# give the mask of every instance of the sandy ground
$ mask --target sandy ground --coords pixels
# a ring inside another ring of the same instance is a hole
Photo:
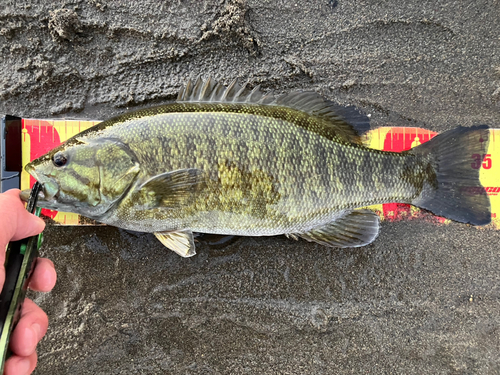
[[[43,254],[55,261],[60,280],[51,294],[31,296],[50,314],[50,329],[40,348],[38,374],[324,374],[341,373],[500,374],[500,231],[481,230],[461,224],[438,225],[421,221],[383,223],[379,239],[366,248],[338,250],[281,238],[245,238],[219,251],[201,243],[196,258],[183,259],[163,248],[152,235],[131,233],[113,228],[47,228]],[[248,79],[278,93],[296,89],[315,90],[342,104],[355,104],[371,117],[373,126],[418,126],[438,131],[480,123],[500,126],[500,31],[498,1],[343,1],[196,0],[149,1],[89,0],[39,2],[0,0],[0,112],[27,117],[66,117],[100,119],[134,108],[168,102],[189,77],[210,75],[226,83],[235,78]]]

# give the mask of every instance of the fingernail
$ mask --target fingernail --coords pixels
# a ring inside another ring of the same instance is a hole
[[[30,371],[31,364],[30,360],[26,358],[19,361],[17,366],[16,366],[18,371],[16,372],[19,374],[29,374],[29,369]]]
[[[31,326],[32,331],[33,330],[35,338],[36,338],[37,342],[41,339],[41,328],[39,324],[35,323]]]

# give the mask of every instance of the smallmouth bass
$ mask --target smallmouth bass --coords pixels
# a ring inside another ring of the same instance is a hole
[[[76,135],[48,153],[28,164],[25,169],[44,186],[38,201],[40,207],[77,213],[104,223],[135,231],[153,232],[164,245],[183,256],[195,255],[193,232],[247,236],[285,235],[335,247],[364,246],[374,241],[379,231],[379,218],[372,211],[360,208],[368,205],[395,202],[412,204],[453,220],[476,225],[487,225],[491,220],[489,199],[479,181],[479,170],[471,168],[472,154],[486,154],[489,133],[488,126],[460,127],[438,135],[431,140],[408,151],[397,153],[376,150],[364,147],[355,128],[364,119],[358,112],[337,105],[312,92],[295,92],[278,97],[263,94],[258,87],[251,90],[234,82],[227,88],[211,80],[198,79],[194,84],[190,81],[180,93],[175,103],[127,113],[105,121]]]

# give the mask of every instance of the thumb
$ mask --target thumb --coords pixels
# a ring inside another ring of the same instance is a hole
[[[44,221],[40,218],[26,211],[23,206],[24,210],[18,215],[17,220],[17,224],[15,232],[12,238],[13,241],[32,236],[40,233],[44,230],[45,226]]]
[[[24,205],[19,196],[20,190],[16,189],[12,189],[3,194],[0,194],[0,227],[5,228],[7,237],[7,242],[10,240],[17,240],[37,234],[44,230],[45,224],[43,220],[30,213],[25,209]]]

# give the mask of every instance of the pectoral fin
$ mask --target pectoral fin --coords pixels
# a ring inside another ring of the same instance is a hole
[[[193,198],[195,193],[204,185],[203,171],[196,169],[182,169],[157,175],[151,178],[138,187],[137,202],[146,209],[162,207],[170,208],[179,206]]]
[[[372,211],[363,209],[350,212],[336,220],[321,227],[316,228],[306,233],[294,233],[290,234],[291,238],[294,235],[312,242],[316,242],[323,245],[342,248],[349,247],[358,247],[367,245],[374,241],[378,234],[379,230],[379,217]]]
[[[161,243],[165,246],[179,255],[183,257],[190,257],[196,254],[194,241],[193,236],[191,230],[182,230],[184,231],[166,232],[155,232],[154,234]]]

